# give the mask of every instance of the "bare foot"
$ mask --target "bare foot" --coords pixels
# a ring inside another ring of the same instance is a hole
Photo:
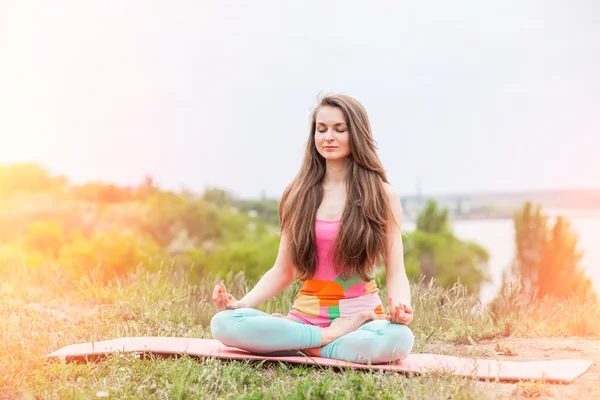
[[[322,347],[332,342],[340,337],[357,329],[368,321],[379,319],[377,315],[374,311],[363,311],[351,318],[336,318],[329,327],[322,329]]]
[[[282,318],[287,319],[293,322],[296,321],[292,318],[279,313],[272,313],[271,316],[279,318]]]
[[[320,357],[321,346],[317,348],[310,348],[302,351],[312,357]]]

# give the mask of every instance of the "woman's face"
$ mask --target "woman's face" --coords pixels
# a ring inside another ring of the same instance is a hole
[[[348,128],[342,112],[338,107],[325,106],[319,110],[316,116],[315,143],[318,152],[327,160],[340,160],[345,158],[350,155],[350,149]]]

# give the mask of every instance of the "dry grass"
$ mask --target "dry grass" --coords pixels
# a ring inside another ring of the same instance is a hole
[[[317,398],[441,398],[472,399],[489,397],[472,381],[445,375],[435,375],[409,378],[393,373],[360,373],[349,371],[338,373],[332,371],[282,365],[258,366],[250,363],[192,359],[185,357],[177,359],[143,359],[133,356],[117,356],[92,364],[70,364],[43,361],[39,357],[69,344],[138,335],[210,338],[209,322],[215,311],[210,300],[212,289],[220,279],[208,277],[195,285],[190,284],[184,271],[164,266],[154,273],[145,272],[143,268],[128,276],[103,286],[97,272],[91,271],[74,283],[63,276],[59,266],[51,264],[41,268],[5,264],[0,266],[0,321],[0,398],[86,398],[107,395],[120,398]],[[416,352],[431,343],[467,343],[519,333],[546,335],[569,333],[597,334],[598,307],[585,304],[583,313],[576,304],[553,304],[554,310],[561,310],[562,318],[508,298],[502,299],[510,308],[492,315],[459,285],[450,290],[418,284],[412,287],[416,317],[412,326],[417,338]],[[288,312],[298,286],[293,286],[259,308],[267,312]],[[251,286],[242,274],[225,276],[227,287],[238,297]],[[535,395],[533,386],[523,385],[515,388],[523,396]],[[497,351],[511,352],[498,343]],[[509,333],[505,326],[512,323]]]

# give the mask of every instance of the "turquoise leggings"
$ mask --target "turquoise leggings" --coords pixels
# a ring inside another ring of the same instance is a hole
[[[211,322],[211,328],[213,337],[228,346],[242,349],[255,354],[268,355],[295,355],[300,350],[311,348],[322,347],[321,328],[281,318],[274,317],[258,310],[247,308],[220,311],[214,316]],[[414,342],[414,335],[407,325],[393,324],[386,320],[374,320],[363,325],[355,331],[349,333],[321,348],[320,353],[321,357],[365,364],[378,364],[391,362],[407,357],[412,349]]]

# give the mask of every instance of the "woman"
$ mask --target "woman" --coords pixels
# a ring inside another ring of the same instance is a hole
[[[346,95],[332,95],[324,97],[312,114],[309,137],[300,171],[283,193],[279,207],[281,239],[276,261],[251,291],[240,300],[236,300],[222,284],[215,286],[213,300],[219,312],[211,319],[212,336],[226,345],[261,354],[301,351],[309,355],[362,363],[387,363],[406,357],[412,349],[414,337],[408,326],[413,318],[409,284],[404,267],[401,234],[401,206],[398,192],[389,183],[377,154],[367,113],[358,101]],[[295,298],[293,308],[287,316],[277,314],[269,315],[253,308],[280,293],[295,278],[302,282],[303,287]],[[389,315],[385,315],[374,279],[374,267],[383,258],[386,270]]]

